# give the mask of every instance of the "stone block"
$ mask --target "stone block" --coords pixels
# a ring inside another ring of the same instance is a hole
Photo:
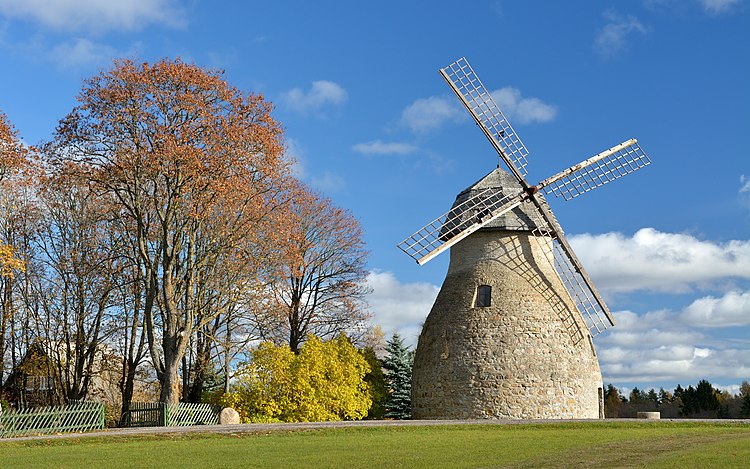
[[[240,423],[240,417],[237,411],[232,408],[224,408],[221,412],[219,418],[219,423],[222,425],[231,425]]]

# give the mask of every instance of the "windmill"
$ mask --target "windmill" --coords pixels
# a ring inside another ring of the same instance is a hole
[[[414,418],[603,418],[603,395],[601,374],[592,337],[615,323],[612,314],[576,256],[543,195],[552,195],[569,200],[651,163],[635,139],[628,140],[533,185],[525,179],[528,151],[464,57],[439,72],[477,123],[510,172],[498,168],[458,195],[451,209],[397,245],[421,265],[450,248],[450,265],[443,284],[423,327],[416,350],[412,387],[412,414]]]

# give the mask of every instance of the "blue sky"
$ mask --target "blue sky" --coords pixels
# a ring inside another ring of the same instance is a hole
[[[449,208],[456,194],[494,168],[498,157],[436,71],[465,55],[508,117],[529,150],[529,179],[534,182],[634,136],[654,161],[651,166],[569,202],[551,201],[553,209],[587,269],[613,309],[619,325],[596,338],[604,379],[622,388],[686,385],[703,378],[734,391],[750,374],[750,4],[749,0],[542,1],[410,2],[224,2],[160,0],[0,0],[0,107],[30,144],[49,139],[58,120],[71,109],[83,79],[109,66],[115,56],[151,61],[167,56],[225,70],[228,82],[244,90],[259,92],[275,103],[299,176],[353,212],[363,224],[369,249],[372,318],[388,333],[398,330],[413,344],[447,270],[446,254],[421,268],[394,245]]]

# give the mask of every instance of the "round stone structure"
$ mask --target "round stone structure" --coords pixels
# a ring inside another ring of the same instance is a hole
[[[466,419],[603,418],[602,377],[591,336],[581,316],[547,257],[551,250],[552,238],[531,235],[531,230],[537,226],[534,206],[526,203],[507,215],[498,218],[452,247],[448,272],[434,304],[423,326],[415,355],[412,385],[412,417],[416,419]],[[519,185],[509,174],[497,169],[458,196],[454,207],[470,196],[489,187],[504,193],[519,191]],[[466,217],[478,216],[467,212]]]

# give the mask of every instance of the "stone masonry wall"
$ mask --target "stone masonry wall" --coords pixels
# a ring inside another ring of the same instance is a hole
[[[541,244],[526,232],[492,231],[480,230],[451,248],[450,266],[438,296],[421,332],[415,358],[412,388],[412,415],[418,419],[507,418],[600,418],[602,378],[590,334],[553,268],[545,258],[542,249],[551,249],[551,240]],[[492,286],[491,307],[473,307],[478,285]]]

